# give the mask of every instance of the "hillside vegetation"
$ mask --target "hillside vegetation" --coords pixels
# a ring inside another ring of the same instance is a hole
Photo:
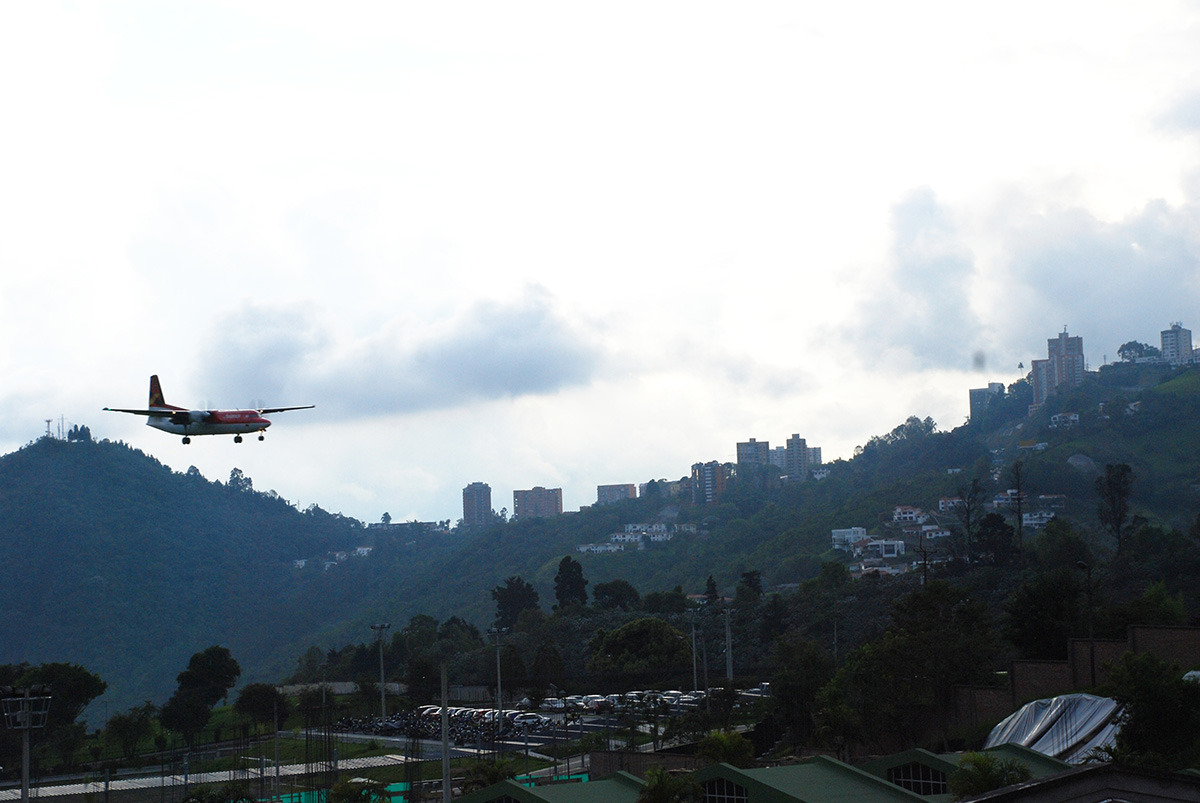
[[[295,671],[300,656],[369,640],[372,621],[407,622],[418,613],[488,627],[496,611],[491,590],[515,575],[534,585],[546,612],[554,602],[554,577],[564,554],[579,560],[591,588],[614,579],[626,580],[644,595],[680,587],[686,593],[701,593],[711,576],[720,594],[733,597],[747,572],[758,572],[765,592],[828,577],[827,564],[842,558],[830,549],[830,529],[857,526],[881,532],[895,504],[929,508],[979,478],[988,495],[1005,490],[1013,461],[1024,461],[1027,494],[1066,494],[1065,517],[1073,520],[1096,555],[1111,550],[1096,517],[1095,479],[1108,463],[1127,463],[1135,473],[1133,508],[1148,523],[1188,532],[1199,508],[1191,485],[1200,477],[1200,372],[1153,372],[1109,365],[1081,389],[1057,397],[1034,417],[1025,416],[1027,385],[1016,383],[982,420],[947,432],[915,417],[864,444],[852,460],[832,462],[828,479],[783,485],[767,471],[737,475],[719,505],[655,495],[549,519],[501,522],[479,533],[410,527],[383,531],[315,507],[302,511],[235,471],[228,483],[210,482],[195,472],[178,473],[120,443],[43,439],[0,459],[0,532],[10,558],[0,566],[0,601],[8,614],[0,628],[0,663],[63,661],[84,665],[108,681],[110,711],[167,698],[190,655],[215,643],[227,646],[243,667],[243,681],[276,680]],[[576,545],[605,541],[627,523],[662,521],[696,526],[670,542],[610,555],[579,555]],[[847,650],[881,631],[888,608],[863,586],[847,603],[840,644]],[[779,627],[807,628],[810,637],[832,638],[836,626],[819,602],[793,603]],[[1014,572],[982,571],[969,582],[997,607],[1018,580]],[[584,643],[600,628],[620,626],[621,616],[593,614],[601,618],[562,626]],[[746,648],[746,665],[766,666],[775,631],[762,632]],[[361,546],[374,551],[323,568],[327,555]],[[1051,414],[1078,411],[1079,427],[1050,429]],[[914,588],[915,576],[888,581],[898,592]],[[577,667],[587,662],[586,650],[575,649]],[[1198,602],[1191,593],[1185,601],[1189,617]]]

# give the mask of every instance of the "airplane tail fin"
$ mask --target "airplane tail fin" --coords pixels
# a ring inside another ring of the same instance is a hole
[[[152,375],[150,379],[149,404],[149,408],[161,408],[168,407],[165,401],[157,375]]]

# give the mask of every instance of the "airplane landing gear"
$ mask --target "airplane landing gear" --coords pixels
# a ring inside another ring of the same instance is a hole
[[[263,441],[265,440],[265,436],[261,434],[258,437],[258,441],[262,442]]]
[[[185,436],[182,438],[182,442],[185,446],[186,445],[190,444],[191,440],[189,436]]]
[[[241,435],[235,435],[234,442],[237,443],[241,443],[243,439]]]

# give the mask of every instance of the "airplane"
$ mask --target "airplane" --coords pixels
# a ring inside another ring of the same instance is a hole
[[[147,416],[147,425],[167,432],[182,435],[182,444],[190,444],[191,436],[233,434],[235,443],[242,443],[242,434],[258,432],[258,441],[263,441],[265,429],[271,425],[271,421],[263,416],[291,410],[312,409],[316,405],[236,410],[191,410],[167,404],[162,392],[158,376],[153,374],[150,379],[150,385],[148,409],[103,408],[103,410]]]

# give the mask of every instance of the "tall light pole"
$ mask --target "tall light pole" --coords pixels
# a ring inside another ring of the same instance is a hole
[[[696,612],[694,608],[689,611],[689,617],[691,624],[692,657],[693,679],[693,692],[698,691],[698,676],[697,665],[696,642]]]
[[[498,742],[500,731],[501,720],[503,713],[502,704],[501,667],[501,649],[503,636],[510,632],[510,628],[505,627],[501,628],[489,628],[488,633],[496,638],[496,666],[497,688],[497,703],[496,716],[494,720],[494,741],[497,745],[497,758],[499,757]]]
[[[380,686],[381,719],[386,719],[385,696],[386,689],[384,671],[383,640],[384,632],[391,627],[390,623],[377,623],[369,626],[375,632],[379,646]]]
[[[733,678],[733,660],[730,619],[731,609],[727,604],[724,608],[725,622],[726,658],[726,679],[731,682]]]
[[[22,803],[29,803],[30,751],[30,731],[35,728],[39,729],[45,726],[51,699],[49,686],[37,685],[25,688],[0,687],[0,693],[3,697],[3,712],[6,726],[12,730],[20,730],[22,734],[22,778],[21,799]]]
[[[1088,629],[1089,651],[1090,685],[1094,691],[1096,684],[1095,651],[1093,603],[1093,591],[1092,574],[1090,564],[1078,560],[1075,565],[1086,572],[1086,596],[1088,608]]]

